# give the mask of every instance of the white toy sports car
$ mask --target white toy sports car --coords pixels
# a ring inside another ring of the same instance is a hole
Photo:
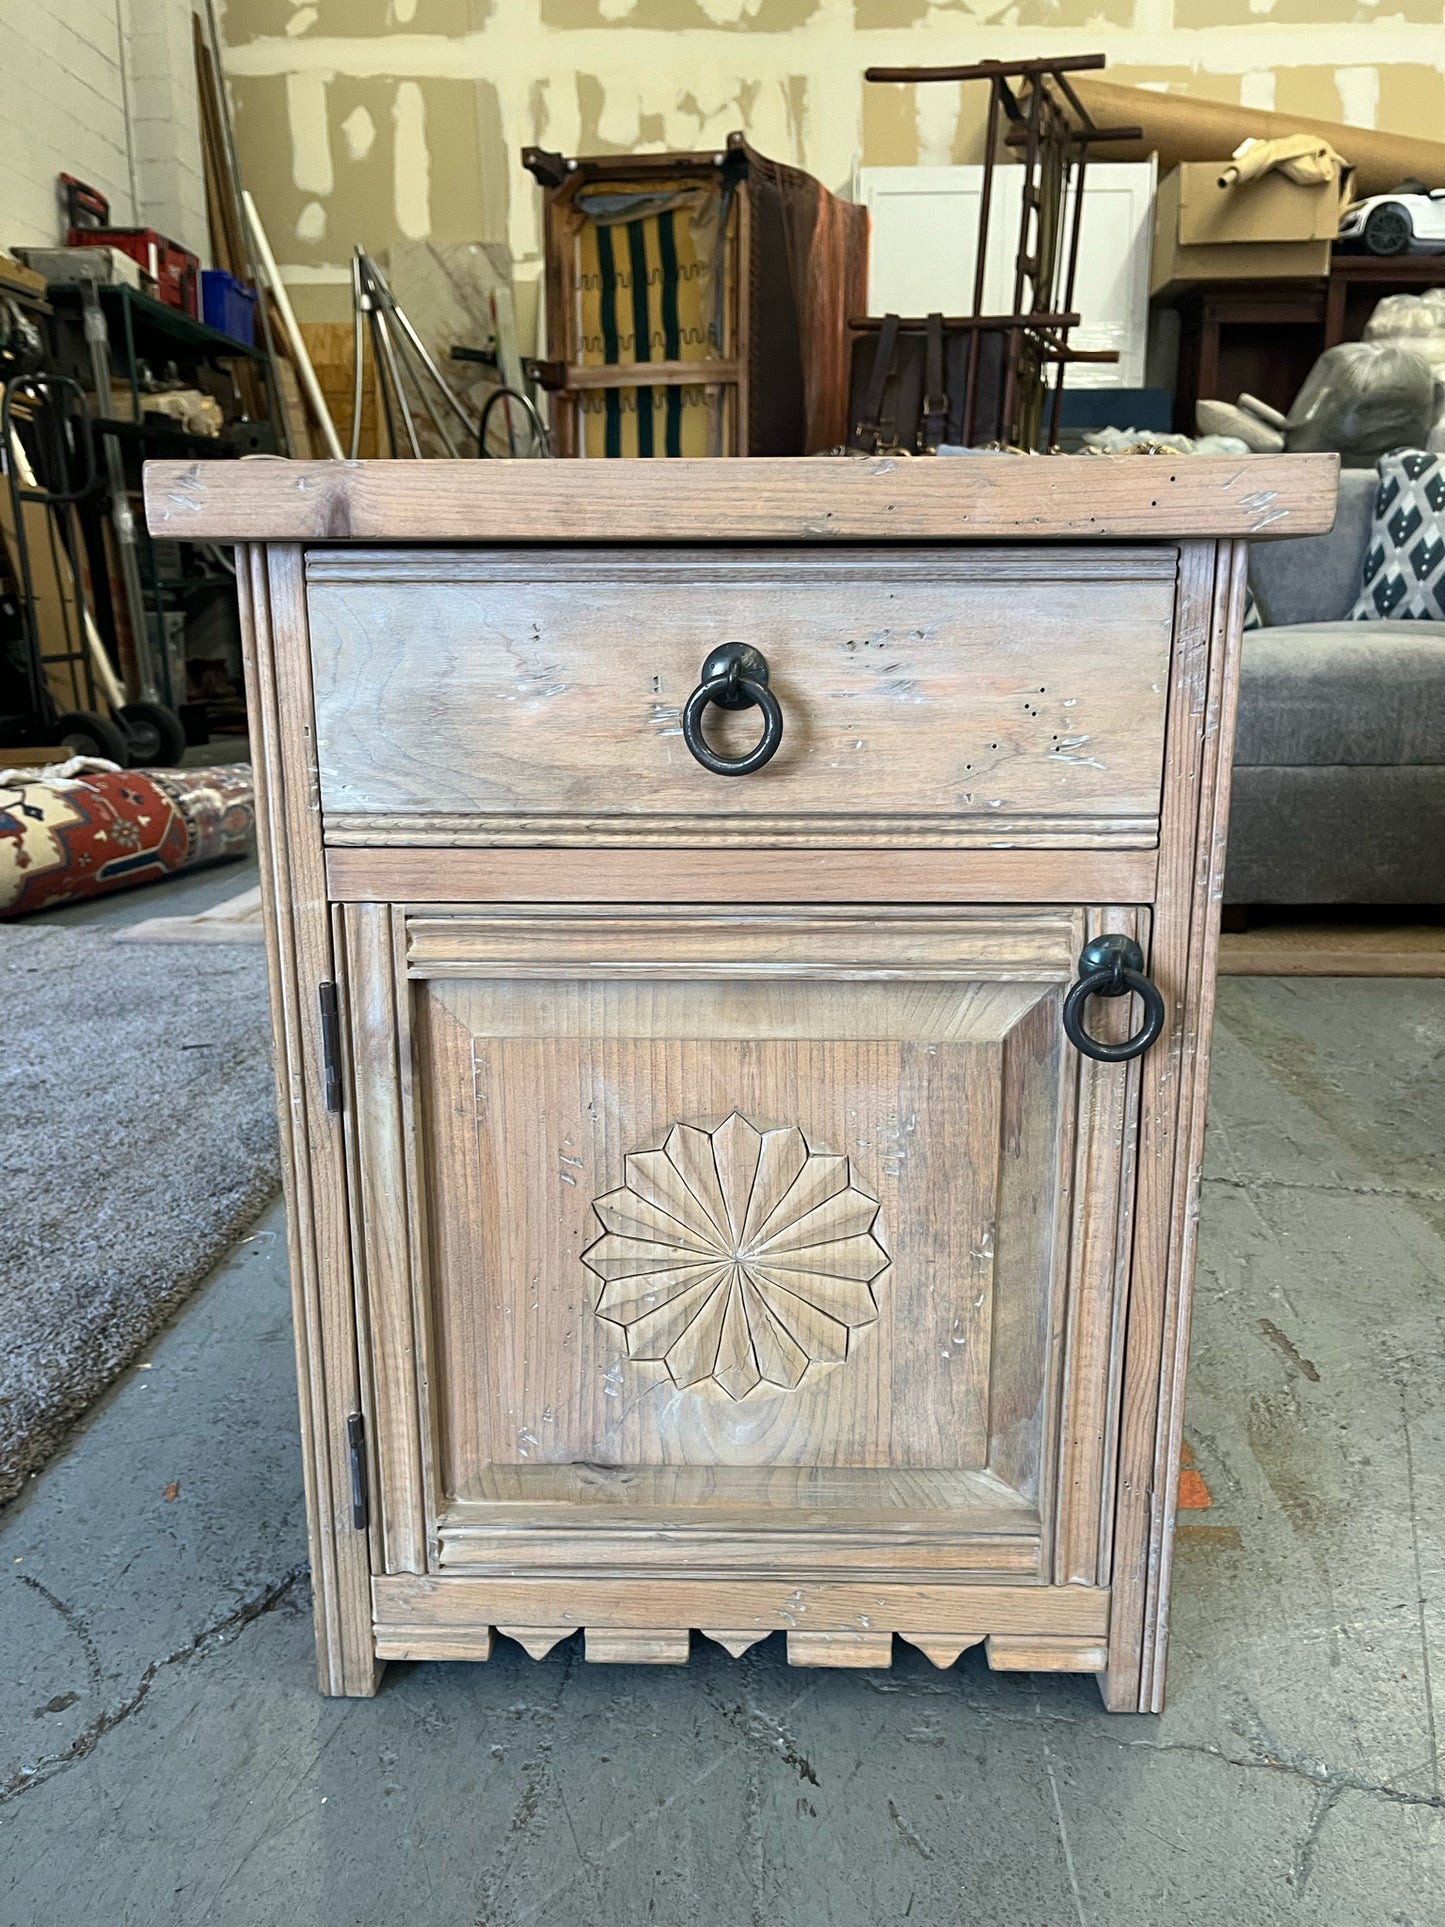
[[[1424,254],[1445,253],[1445,188],[1429,189],[1417,188],[1371,197],[1348,207],[1340,222],[1339,240],[1377,256],[1388,257],[1409,253]]]

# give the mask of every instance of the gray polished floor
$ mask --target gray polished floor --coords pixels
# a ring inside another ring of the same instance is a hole
[[[587,1667],[569,1645],[536,1664],[504,1640],[487,1666],[394,1665],[374,1702],[323,1701],[314,1690],[281,1217],[273,1209],[2,1520],[0,1921],[22,1927],[320,1927],[548,1923],[548,1927],[955,1927],[1189,1927],[1279,1921],[1310,1927],[1432,1927],[1445,1920],[1445,1817],[1438,1707],[1445,1680],[1445,1172],[1445,983],[1234,980],[1222,986],[1188,1433],[1212,1505],[1183,1515],[1168,1710],[1160,1719],[1106,1716],[1091,1681],[990,1675],[976,1651],[945,1674],[902,1645],[889,1673],[789,1672],[778,1640],[735,1662],[699,1639],[687,1669]]]

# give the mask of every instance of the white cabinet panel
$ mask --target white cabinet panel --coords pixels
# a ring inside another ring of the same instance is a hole
[[[869,285],[871,314],[966,314],[972,311],[974,262],[979,225],[983,168],[976,166],[862,168],[858,175],[858,197],[871,216]],[[1096,163],[1088,168],[1074,302],[1084,321],[1071,339],[1078,349],[1114,349],[1121,356],[1117,364],[1076,364],[1068,376],[1069,387],[1135,388],[1143,385],[1148,305],[1149,257],[1156,164],[1152,159],[1137,163]],[[995,171],[983,312],[999,314],[1011,311],[1023,169],[1006,164]]]
[[[1073,305],[1083,320],[1071,337],[1071,346],[1087,350],[1114,349],[1120,354],[1117,364],[1075,364],[1068,373],[1067,387],[1140,389],[1144,384],[1153,203],[1157,177],[1156,158],[1143,162],[1090,164],[1086,172],[1081,233]]]
[[[974,266],[978,234],[983,170],[981,166],[862,167],[858,174],[858,198],[870,211],[869,297],[871,314],[921,315],[935,311],[958,316],[972,312]],[[983,303],[984,312],[1009,312],[1021,199],[1022,169],[1007,167],[996,171],[990,218],[990,258]]]

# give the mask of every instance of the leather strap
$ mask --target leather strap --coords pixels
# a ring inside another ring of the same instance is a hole
[[[942,312],[933,312],[925,318],[925,363],[924,396],[919,429],[919,453],[934,454],[945,434],[948,403],[944,375],[944,337]]]
[[[892,313],[884,316],[880,327],[877,345],[862,406],[861,417],[855,426],[855,445],[877,449],[891,447],[896,437],[896,424],[889,422],[886,434],[882,413],[888,378],[893,369],[901,317]]]

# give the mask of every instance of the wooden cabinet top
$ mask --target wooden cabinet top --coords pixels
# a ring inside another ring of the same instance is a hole
[[[944,459],[770,458],[650,462],[496,461],[156,461],[145,465],[145,495],[150,532],[171,539],[298,542],[572,542],[1076,540],[1212,538],[1273,539],[1326,533],[1333,525],[1339,461],[1334,455],[1211,457],[1014,457],[1001,455]]]

